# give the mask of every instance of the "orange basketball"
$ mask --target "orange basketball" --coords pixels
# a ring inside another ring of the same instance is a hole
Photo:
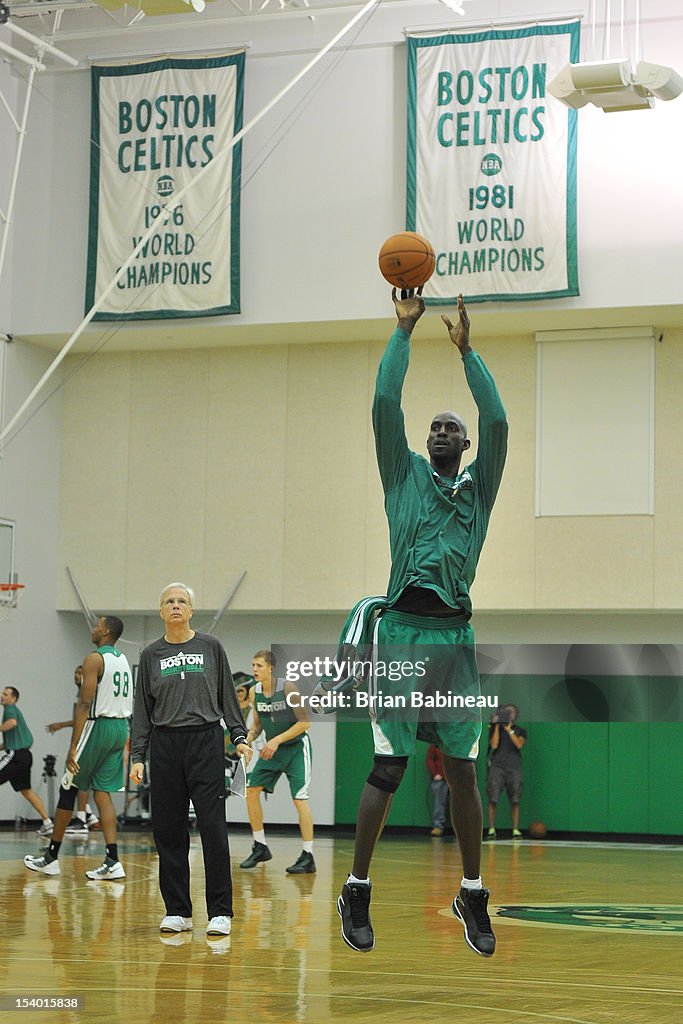
[[[546,825],[542,822],[537,821],[530,824],[528,830],[530,836],[537,839],[543,839],[547,834],[547,830]]]
[[[426,238],[414,232],[407,231],[390,236],[381,247],[379,254],[379,267],[382,274],[389,283],[400,289],[413,289],[425,284],[433,274],[435,267],[435,254],[432,246]]]

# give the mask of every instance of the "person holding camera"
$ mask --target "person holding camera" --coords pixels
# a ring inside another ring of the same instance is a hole
[[[498,801],[504,788],[507,793],[510,804],[513,829],[512,839],[522,839],[522,834],[519,828],[519,807],[524,785],[521,752],[527,738],[526,730],[517,725],[518,709],[514,704],[507,704],[496,714],[492,716],[489,727],[489,764],[487,781],[488,807],[488,840],[495,840],[497,835],[495,827],[495,823]]]

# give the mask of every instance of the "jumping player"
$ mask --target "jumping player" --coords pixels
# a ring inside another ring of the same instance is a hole
[[[507,447],[507,422],[492,376],[469,344],[469,320],[461,295],[458,299],[458,323],[442,315],[451,340],[462,358],[466,379],[479,412],[477,459],[461,471],[461,458],[471,444],[462,417],[450,411],[437,414],[431,421],[427,443],[429,461],[408,448],[400,399],[410,355],[410,336],[425,307],[420,291],[403,293],[401,298],[392,290],[398,321],[379,367],[373,407],[373,428],[389,526],[392,564],[387,596],[388,608],[377,622],[377,648],[411,650],[413,663],[420,658],[418,645],[428,645],[434,656],[424,677],[415,672],[402,682],[403,692],[446,690],[455,695],[480,695],[469,593],[503,471]],[[369,874],[370,861],[417,737],[435,743],[442,752],[445,776],[451,792],[451,814],[463,863],[464,877],[451,909],[464,926],[466,943],[479,955],[492,956],[496,945],[487,910],[489,891],[483,888],[480,873],[482,810],[474,769],[481,729],[480,713],[458,720],[455,714],[424,722],[384,707],[372,717],[376,759],[360,799],[353,868],[338,900],[342,938],[356,951],[371,951],[375,941],[369,913],[371,886]]]

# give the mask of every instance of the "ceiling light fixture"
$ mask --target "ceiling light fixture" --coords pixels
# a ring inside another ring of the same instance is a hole
[[[671,68],[643,61],[639,62],[634,73],[628,60],[622,59],[569,64],[548,84],[548,92],[567,106],[577,109],[591,103],[607,112],[653,108],[655,98],[665,100],[674,99],[683,92],[683,78]]]
[[[548,85],[548,92],[569,107],[578,109],[590,103],[607,112],[646,109],[653,108],[655,99],[674,100],[683,90],[683,79],[673,68],[640,60],[633,72],[629,58],[621,56],[616,58],[589,61],[566,65]],[[605,43],[603,49],[609,51],[611,35],[611,1],[606,0]],[[640,2],[636,3],[634,51],[637,60],[640,50]],[[625,45],[625,5],[623,0],[621,6],[620,46],[623,52],[627,49]],[[596,14],[597,0],[592,0],[592,43],[594,48],[596,36]]]

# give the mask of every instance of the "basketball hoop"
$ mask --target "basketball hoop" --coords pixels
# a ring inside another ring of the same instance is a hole
[[[0,583],[0,623],[10,621],[12,611],[16,608],[18,601],[19,591],[26,586],[19,583]]]

